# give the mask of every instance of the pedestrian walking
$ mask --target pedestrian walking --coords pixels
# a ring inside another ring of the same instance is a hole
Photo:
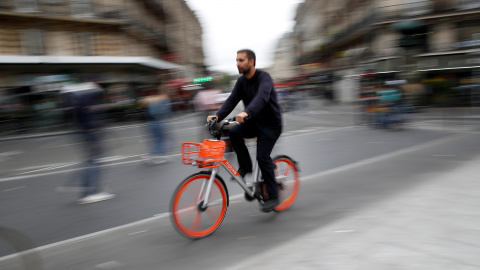
[[[171,115],[171,100],[167,90],[164,86],[160,85],[156,89],[156,94],[145,98],[139,101],[140,106],[146,108],[147,119],[148,123],[147,125],[151,138],[152,143],[151,144],[149,153],[142,158],[149,164],[160,164],[168,161],[167,153],[168,151],[168,121]]]
[[[104,187],[101,184],[101,172],[100,161],[106,152],[102,142],[101,124],[98,118],[99,114],[98,107],[101,103],[103,91],[97,84],[91,83],[82,83],[80,84],[65,86],[62,90],[66,100],[73,108],[73,118],[75,126],[79,129],[79,137],[85,157],[80,175],[81,183],[81,190],[80,198],[76,203],[83,204],[92,203],[112,199],[115,195],[104,191]]]

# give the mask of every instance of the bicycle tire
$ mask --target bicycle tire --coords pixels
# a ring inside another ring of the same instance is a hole
[[[278,180],[276,181],[279,185],[279,195],[280,203],[273,210],[277,212],[281,212],[286,210],[291,207],[298,195],[300,185],[299,174],[299,170],[296,161],[289,157],[284,155],[280,156],[277,156],[272,160],[275,165],[275,175]]]
[[[228,190],[223,180],[217,175],[214,179],[209,200],[209,204],[205,210],[201,210],[202,198],[201,190],[202,184],[207,182],[210,177],[210,172],[199,172],[188,177],[179,184],[172,197],[170,208],[170,215],[172,223],[177,232],[188,238],[195,239],[203,238],[213,233],[221,224],[225,216],[229,202]]]

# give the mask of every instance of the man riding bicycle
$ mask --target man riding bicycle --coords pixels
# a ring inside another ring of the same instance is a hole
[[[230,95],[215,115],[207,116],[207,123],[212,117],[216,117],[219,121],[223,120],[235,107],[242,100],[246,109],[236,115],[235,120],[240,123],[229,130],[229,135],[232,147],[237,155],[238,162],[240,167],[238,171],[243,179],[247,173],[252,173],[252,163],[248,149],[245,144],[245,138],[250,138],[257,137],[257,153],[256,158],[266,186],[268,198],[260,208],[261,211],[268,212],[279,204],[278,193],[278,189],[275,178],[274,165],[270,156],[274,146],[282,131],[282,118],[281,111],[274,88],[271,76],[266,72],[255,68],[256,61],[256,57],[254,52],[248,49],[238,50],[236,61],[239,73],[242,74],[238,79]],[[243,121],[247,116],[250,121]]]

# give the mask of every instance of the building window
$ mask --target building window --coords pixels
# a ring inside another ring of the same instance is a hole
[[[43,41],[43,31],[38,29],[26,29],[28,30],[24,30],[22,39],[23,41],[23,46],[24,54],[27,55],[43,55],[44,50]]]
[[[466,10],[471,9],[480,8],[480,1],[476,0],[460,0],[460,5],[457,7],[461,10]]]
[[[34,12],[38,11],[37,1],[35,0],[15,0],[15,11],[20,12]]]
[[[88,56],[94,55],[94,45],[93,34],[89,32],[85,32],[83,33],[76,33],[75,36],[75,41],[76,53],[77,55]]]
[[[86,17],[93,16],[93,10],[91,0],[70,0],[71,5],[72,15],[78,17]]]
[[[418,16],[427,14],[431,12],[432,10],[432,2],[429,0],[420,0],[422,1],[414,0],[404,0],[402,12],[402,15],[406,17]]]

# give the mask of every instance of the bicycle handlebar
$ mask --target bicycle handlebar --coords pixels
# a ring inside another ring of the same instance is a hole
[[[207,124],[209,129],[209,133],[218,140],[220,140],[223,130],[225,126],[234,123],[238,123],[235,118],[235,117],[228,119],[224,120],[221,125],[220,128],[220,130],[216,131],[217,130],[213,130],[213,126],[217,123],[218,120],[217,117],[213,117],[209,120],[211,121]],[[245,122],[249,121],[252,118],[247,116],[244,119]]]

